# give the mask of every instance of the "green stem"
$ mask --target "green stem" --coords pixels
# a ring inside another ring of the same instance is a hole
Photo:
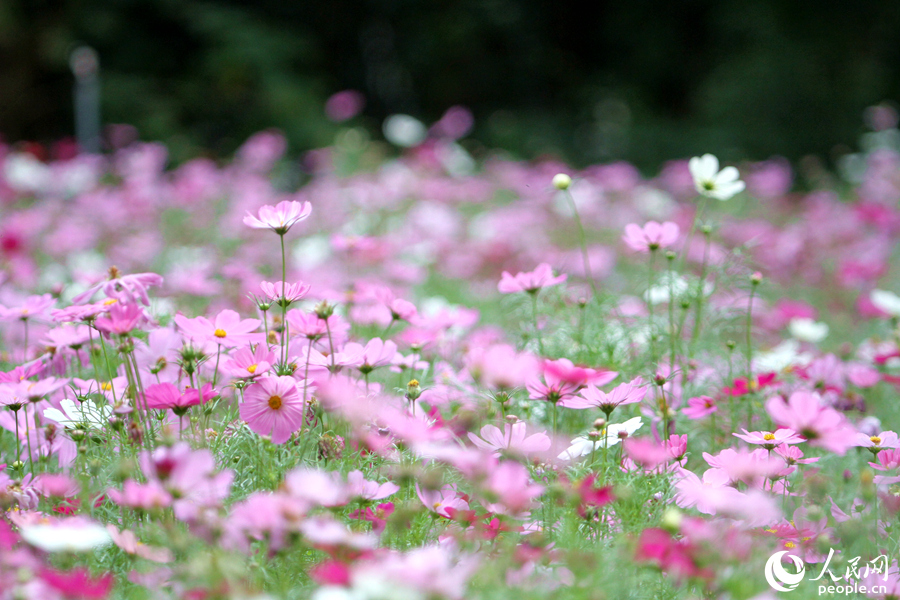
[[[217,351],[217,356],[215,366],[214,375],[212,383],[213,387],[216,387],[217,377],[221,352],[221,346],[218,346]]]
[[[694,328],[692,334],[690,349],[690,354],[693,358],[694,347],[700,335],[702,311],[704,300],[704,286],[710,246],[710,233],[704,230],[705,242],[704,252],[700,275],[696,300],[696,308]]]
[[[538,291],[529,292],[532,299],[532,317],[533,325],[535,330],[535,334],[538,340],[540,354],[543,355],[544,351],[541,332],[538,326],[537,315],[537,299]]]
[[[651,249],[651,255],[648,267],[648,283],[646,295],[646,302],[648,314],[648,322],[650,350],[652,362],[656,363],[655,337],[653,317],[653,303],[651,290],[653,286],[655,267],[656,249]],[[673,301],[670,297],[669,302]]]
[[[592,273],[586,242],[586,238],[583,226],[573,197],[567,188],[564,193],[570,204],[573,212],[573,216],[579,232],[579,239],[584,263],[585,273],[595,298],[599,296]]]
[[[684,266],[686,262],[693,236],[695,232],[701,216],[706,205],[706,197],[701,196],[698,201],[696,210],[690,231],[685,243],[679,267],[679,271],[684,271]]]

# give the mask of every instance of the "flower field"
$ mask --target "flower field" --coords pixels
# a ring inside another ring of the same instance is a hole
[[[251,138],[224,165],[202,157],[169,169],[164,145],[132,142],[109,154],[47,158],[42,148],[0,148],[0,345],[0,599],[171,599],[456,600],[479,598],[727,598],[900,597],[900,441],[898,437],[900,278],[893,266],[900,234],[900,149],[897,129],[887,127],[868,136],[838,175],[820,171],[804,192],[791,192],[796,174],[781,160],[722,166],[712,155],[668,163],[651,179],[624,162],[575,169],[549,160],[523,163],[489,153],[474,159],[449,136],[435,135],[396,156],[355,128],[343,130],[336,143],[291,163],[281,135],[266,131]]]

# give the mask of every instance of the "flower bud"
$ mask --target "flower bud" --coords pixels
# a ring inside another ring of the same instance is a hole
[[[750,277],[750,281],[754,286],[760,284],[763,278],[763,275],[758,271],[753,273]]]
[[[334,311],[334,306],[329,304],[327,301],[324,300],[317,304],[314,309],[314,313],[322,320],[326,320],[333,315]]]
[[[599,418],[594,421],[593,426],[594,430],[602,430],[606,425],[606,420],[603,418]]]
[[[667,530],[673,533],[679,531],[683,520],[683,515],[680,510],[674,507],[668,507],[663,515],[661,524],[662,528]]]
[[[413,379],[408,382],[406,395],[407,399],[413,402],[420,397],[422,392],[419,381],[415,379]]]
[[[572,182],[571,178],[568,174],[560,173],[553,177],[552,183],[555,188],[559,190],[567,190],[570,186]]]

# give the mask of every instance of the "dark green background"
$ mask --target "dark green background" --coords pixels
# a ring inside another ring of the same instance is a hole
[[[80,42],[96,47],[102,60],[103,121],[135,124],[144,138],[166,141],[177,159],[202,151],[214,156],[228,153],[253,131],[276,126],[288,134],[293,152],[333,142],[336,126],[325,119],[321,105],[330,94],[350,87],[364,92],[369,104],[355,123],[377,130],[384,115],[405,111],[430,123],[454,103],[471,107],[477,120],[473,139],[487,147],[503,147],[524,158],[553,153],[579,164],[625,158],[652,171],[664,160],[710,151],[730,160],[781,155],[794,160],[813,153],[827,160],[854,144],[863,129],[862,111],[869,105],[896,98],[900,92],[900,1],[884,0],[845,2],[814,0],[635,0],[586,4],[516,0],[343,0],[312,2],[281,0],[1,0],[0,5],[0,130],[7,141],[47,141],[71,134],[73,117],[68,53]]]

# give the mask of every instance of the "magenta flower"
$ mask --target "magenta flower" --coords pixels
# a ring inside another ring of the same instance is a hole
[[[750,444],[761,445],[769,450],[773,449],[781,444],[796,444],[806,441],[792,429],[779,429],[774,432],[761,431],[749,433],[746,429],[742,429],[743,434],[733,433],[734,436]]]
[[[342,353],[348,356],[356,357],[358,367],[362,373],[367,374],[376,368],[382,366],[390,365],[394,357],[397,353],[397,347],[395,343],[389,340],[385,341],[378,338],[373,338],[364,346],[357,343],[349,343],[344,346]]]
[[[552,286],[566,281],[568,275],[553,276],[552,269],[548,263],[541,263],[531,272],[520,272],[514,276],[504,270],[502,277],[498,285],[498,289],[500,293],[514,293],[523,291],[534,294],[538,292],[541,288]]]
[[[146,389],[144,397],[148,408],[162,410],[171,409],[179,417],[184,415],[191,406],[205,404],[218,393],[209,382],[199,390],[192,388],[186,388],[182,394],[173,383],[165,382],[151,385]]]
[[[309,202],[287,201],[282,201],[275,206],[265,205],[259,209],[258,218],[248,212],[243,220],[244,224],[257,229],[269,229],[282,236],[288,232],[292,226],[310,216],[312,208]]]
[[[65,598],[77,598],[85,600],[102,600],[108,597],[113,585],[113,576],[109,573],[97,579],[91,579],[88,569],[80,568],[68,572],[56,571],[44,568],[39,573],[40,578],[45,584],[59,593]]]
[[[294,432],[302,427],[304,418],[305,404],[294,379],[286,376],[264,378],[244,390],[244,400],[239,409],[241,417],[253,431],[261,435],[271,435],[272,442],[278,444],[286,442]]]
[[[175,322],[179,329],[192,339],[200,343],[213,342],[223,347],[232,348],[251,343],[264,341],[264,334],[258,333],[252,333],[260,326],[260,321],[256,319],[249,319],[241,320],[237,312],[227,309],[220,312],[215,318],[214,323],[202,316],[190,319],[180,314],[175,316]]]
[[[715,400],[708,396],[700,396],[688,399],[688,406],[682,409],[682,413],[690,419],[694,420],[703,418],[718,411],[718,407]]]
[[[825,406],[818,394],[802,390],[793,393],[787,402],[779,396],[772,397],[766,403],[766,410],[777,425],[794,430],[807,439],[811,445],[822,447],[841,455],[855,445],[855,430],[847,421],[845,417],[832,408]]]
[[[648,221],[643,228],[634,223],[626,225],[623,240],[629,248],[635,251],[644,253],[671,246],[677,241],[680,231],[678,225],[672,222],[665,222],[661,224],[654,221]]]

